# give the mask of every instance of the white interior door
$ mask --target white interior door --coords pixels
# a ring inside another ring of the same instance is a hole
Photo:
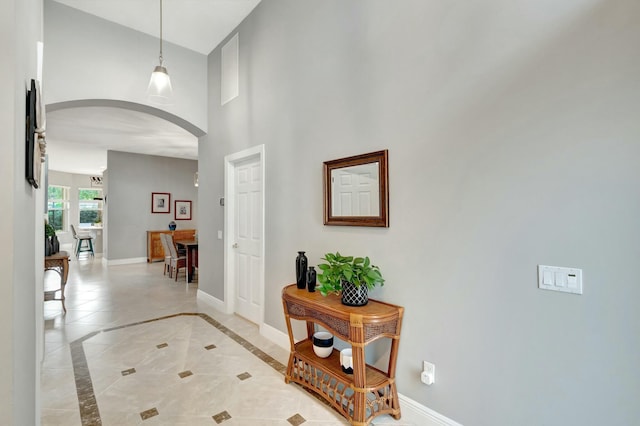
[[[260,157],[253,157],[246,160],[242,160],[234,165],[234,218],[232,247],[234,260],[234,275],[235,312],[244,317],[259,324],[261,322],[263,285],[263,219],[262,165]]]

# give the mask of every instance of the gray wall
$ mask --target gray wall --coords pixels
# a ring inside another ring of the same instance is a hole
[[[295,251],[306,249],[312,266],[327,251],[370,256],[381,268],[388,282],[372,296],[406,307],[397,378],[400,392],[464,425],[639,425],[640,370],[637,365],[640,344],[639,286],[635,267],[640,250],[639,139],[640,59],[638,55],[640,4],[636,1],[507,2],[496,0],[470,2],[363,0],[356,1],[264,0],[240,26],[240,97],[220,107],[220,48],[209,56],[209,134],[200,144],[200,211],[210,214],[200,227],[202,264],[199,289],[223,299],[222,244],[214,235],[223,225],[223,210],[216,206],[223,189],[223,156],[253,145],[266,144],[266,323],[285,331],[279,289],[292,281]],[[322,224],[322,161],[388,148],[390,157],[390,229],[326,227]],[[537,289],[537,263],[584,268],[584,295],[576,296]],[[422,359],[436,363],[436,384],[428,388],[419,382]]]
[[[24,166],[25,162],[25,95],[29,80],[36,77],[36,43],[42,37],[42,6],[39,0],[4,1],[0,18],[0,52],[2,65],[0,69],[0,144],[2,151],[0,158],[0,233],[2,240],[0,247],[0,272],[2,270],[0,308],[0,421],[8,425],[39,425],[39,355],[41,348],[35,344],[43,328],[35,318],[42,318],[42,275],[44,234],[42,208],[42,190],[35,190],[26,182]]]
[[[194,175],[198,168],[198,161],[128,153],[115,151],[108,151],[107,165],[108,169],[107,198],[106,208],[108,212],[107,222],[105,223],[106,243],[105,257],[110,261],[114,260],[146,258],[146,230],[167,230],[169,222],[175,221],[179,229],[197,229],[198,219],[198,193],[193,181]],[[151,214],[151,200],[152,192],[163,192],[171,194],[171,207],[170,214]],[[174,220],[175,200],[192,200],[192,220]]]
[[[146,91],[151,73],[158,62],[159,44],[156,38],[80,11],[50,0],[44,0],[46,42],[44,51],[47,72],[45,78],[46,91],[44,100],[47,105],[60,102],[93,99],[121,100],[150,105],[167,111],[206,131],[206,56],[170,43],[163,41],[163,57],[172,81],[174,100],[172,105],[161,106],[147,102]]]

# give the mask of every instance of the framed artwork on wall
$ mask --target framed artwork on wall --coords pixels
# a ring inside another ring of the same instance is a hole
[[[170,193],[160,193],[152,192],[152,202],[151,213],[170,213]]]
[[[175,220],[191,220],[191,216],[192,201],[180,200],[175,200]]]

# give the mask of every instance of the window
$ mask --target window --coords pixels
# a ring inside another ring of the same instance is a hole
[[[47,212],[49,224],[57,231],[66,231],[68,228],[69,194],[69,187],[50,185],[48,188],[48,195]]]
[[[102,211],[103,207],[102,194],[102,189],[79,189],[79,194],[78,198],[79,202],[79,227],[81,228],[93,226],[101,226],[102,220]]]

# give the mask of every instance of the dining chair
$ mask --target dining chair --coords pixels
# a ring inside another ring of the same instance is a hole
[[[171,252],[166,239],[166,234],[162,233],[160,233],[160,238],[163,248],[165,256],[164,259],[164,268],[163,275],[166,275],[168,271],[169,272],[169,276],[172,277],[171,264]]]
[[[88,233],[78,233],[75,228],[73,224],[70,225],[73,237],[75,241],[75,254],[78,259],[80,252],[89,252],[93,258],[95,255],[93,245],[93,236]],[[83,243],[88,243],[84,246]]]
[[[169,234],[165,234],[165,239],[169,248],[171,254],[171,258],[170,263],[171,273],[175,273],[175,281],[177,281],[178,276],[178,272],[180,268],[185,268],[185,275],[186,273],[186,256],[179,256],[171,235]]]

